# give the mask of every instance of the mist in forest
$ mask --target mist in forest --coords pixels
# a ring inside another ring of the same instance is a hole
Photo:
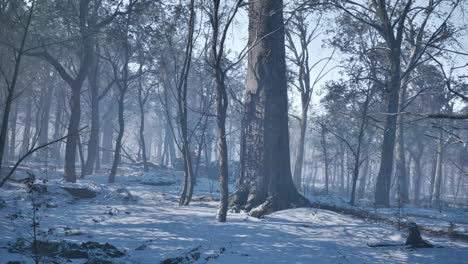
[[[244,216],[265,219],[293,208],[320,208],[359,218],[365,213],[382,220],[419,235],[405,244],[425,248],[417,228],[445,237],[457,237],[465,243],[468,239],[468,103],[468,27],[466,15],[467,2],[460,0],[357,0],[291,1],[193,0],[171,1],[130,0],[122,1],[100,0],[57,1],[53,0],[0,0],[0,211],[6,220],[23,211],[58,210],[51,215],[66,216],[77,201],[125,196],[126,207],[110,214],[128,213],[144,199],[172,204],[175,210],[189,210],[204,202],[209,204],[210,222],[228,222]],[[56,257],[39,253],[39,222],[54,227],[54,220],[40,219],[35,216],[17,228],[34,227],[29,248],[17,246],[3,255],[29,253],[24,263],[46,263]],[[76,200],[65,205],[53,201],[58,194],[51,191],[55,187]],[[364,252],[360,260],[386,264],[396,259],[376,259]],[[137,262],[129,252],[129,263],[157,263],[143,257]],[[438,219],[443,227],[431,226],[427,219]],[[220,259],[218,263],[240,263],[234,258]],[[314,259],[297,257],[300,264]],[[458,256],[461,252],[444,251],[447,255]],[[101,221],[87,212],[95,224]],[[184,245],[188,253],[196,245]],[[314,256],[317,261],[326,259],[327,252],[322,257]],[[165,215],[156,215],[153,220],[163,219]],[[97,241],[106,242],[111,238],[105,237]],[[193,258],[182,251],[178,255]],[[297,256],[291,252],[289,262]],[[10,226],[3,218],[2,226]],[[341,263],[328,259],[326,263]]]

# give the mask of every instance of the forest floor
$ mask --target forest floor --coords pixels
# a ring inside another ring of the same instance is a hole
[[[62,183],[58,174],[52,171],[38,172],[38,178],[46,178],[45,182],[36,181],[46,188],[34,189],[35,200],[43,205],[37,210],[36,218],[40,224],[37,229],[38,241],[64,241],[77,244],[87,242],[109,243],[126,255],[118,258],[105,257],[101,262],[93,262],[83,259],[56,256],[42,259],[44,263],[99,263],[294,263],[468,263],[468,243],[442,236],[436,236],[423,233],[423,237],[434,244],[436,248],[412,249],[401,246],[374,248],[367,246],[374,243],[404,243],[407,234],[404,230],[398,231],[394,226],[321,209],[311,208],[301,208],[282,211],[269,215],[262,219],[253,218],[244,213],[229,213],[227,223],[218,223],[215,219],[217,208],[217,183],[203,178],[199,179],[195,192],[194,202],[188,207],[178,207],[178,199],[181,188],[182,173],[169,170],[159,170],[143,173],[133,168],[124,168],[114,184],[107,184],[107,174],[94,174],[76,184]],[[7,183],[0,192],[0,198],[6,202],[6,207],[0,209],[0,262],[19,261],[34,263],[29,250],[21,250],[18,241],[32,239],[32,207],[27,185],[16,183]],[[468,223],[468,212],[454,210],[433,218],[415,216],[418,224],[424,220],[423,225],[443,226],[440,221],[456,220],[460,227]],[[88,198],[77,198],[63,188],[87,189],[81,195],[97,196]],[[419,208],[408,212],[418,212],[422,215],[437,215],[428,209]],[[329,203],[341,206],[339,200],[328,198]],[[381,213],[393,218],[393,212]],[[88,259],[100,254],[89,253]],[[410,219],[413,214],[406,214]]]

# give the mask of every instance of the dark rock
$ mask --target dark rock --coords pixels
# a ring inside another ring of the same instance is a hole
[[[87,264],[113,264],[113,262],[111,261],[106,260],[102,259],[94,258],[84,263]]]
[[[137,198],[131,194],[132,193],[125,188],[120,188],[115,191],[117,192],[119,197],[121,200],[129,202],[130,201],[137,201]]]
[[[10,261],[5,264],[24,264],[24,262],[20,261]]]
[[[160,262],[160,264],[184,264],[193,263],[199,260],[201,256],[200,250],[202,246],[197,246],[199,247],[194,248],[190,251],[183,254],[177,257],[171,258],[166,259]]]
[[[93,242],[89,241],[81,244],[82,247],[88,250],[98,250],[102,252],[106,255],[113,258],[117,258],[125,256],[125,255],[126,254],[121,251],[120,251],[114,246],[108,243],[102,244],[101,244],[97,242]]]
[[[67,250],[62,250],[61,255],[66,258],[73,259],[79,259],[88,258],[89,255],[88,254],[85,250],[75,249],[69,249]]]
[[[53,257],[53,256],[57,255],[60,250],[60,246],[61,246],[59,242],[51,241],[38,241],[40,240],[36,241],[37,245],[37,254],[41,256]],[[33,251],[35,247],[33,243],[31,246],[31,251]]]
[[[93,190],[87,188],[79,187],[62,187],[62,188],[73,196],[82,199],[90,198],[94,198],[97,196],[97,192]]]
[[[92,256],[97,256],[105,258],[119,258],[125,256],[125,253],[119,250],[114,246],[108,243],[103,244],[96,242],[91,242],[91,241],[80,244],[64,241],[56,242],[58,241],[42,241],[38,240],[36,245],[32,244],[26,246],[26,241],[23,239],[18,239],[15,243],[9,246],[9,253],[16,253],[33,252],[36,247],[37,249],[37,255],[45,257],[60,257],[68,259],[86,259]],[[89,263],[103,263],[105,264],[113,262],[104,262],[107,260],[98,259],[94,260],[102,262],[86,262]]]

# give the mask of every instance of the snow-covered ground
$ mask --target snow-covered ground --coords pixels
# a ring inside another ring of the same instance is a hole
[[[200,254],[195,263],[468,263],[468,244],[443,237],[423,236],[432,243],[443,248],[421,249],[412,250],[401,246],[377,248],[368,247],[367,243],[389,242],[403,243],[407,234],[390,226],[368,222],[329,211],[307,208],[286,210],[269,215],[262,219],[253,218],[243,213],[228,213],[228,223],[216,223],[217,202],[199,198],[217,197],[217,192],[209,193],[213,186],[217,189],[217,184],[201,178],[195,190],[195,201],[189,207],[178,207],[178,203],[182,173],[166,170],[153,171],[143,174],[129,168],[125,170],[125,176],[118,176],[115,184],[106,185],[107,175],[97,174],[80,181],[77,185],[99,192],[97,197],[77,200],[61,188],[71,184],[62,184],[57,176],[48,174],[48,194],[43,195],[49,208],[40,209],[41,221],[40,230],[53,230],[47,239],[64,240],[72,242],[96,241],[102,243],[109,243],[126,252],[126,257],[112,259],[111,263],[159,263],[164,260],[180,256],[192,251]],[[19,235],[27,237],[27,220],[11,220],[11,216],[21,210],[24,215],[30,215],[31,207],[23,185],[9,183],[1,189],[0,197],[7,202],[7,207],[0,210],[0,263],[6,263],[11,260],[20,260],[33,264],[32,258],[7,252],[7,243],[13,243]],[[163,182],[177,182],[168,186],[155,186]],[[70,263],[85,263],[86,259],[75,259]],[[124,188],[131,193],[129,197]]]
[[[424,207],[420,207],[412,205],[404,205],[400,208],[396,207],[386,208],[374,208],[372,201],[366,200],[359,200],[354,207],[349,204],[349,199],[344,199],[335,195],[316,194],[306,196],[312,201],[319,204],[338,206],[342,208],[363,210],[368,212],[369,214],[376,215],[383,218],[398,222],[398,218],[402,222],[415,222],[419,225],[434,231],[438,231],[447,232],[451,231],[468,236],[468,210],[465,208],[456,208],[446,207],[442,208]]]

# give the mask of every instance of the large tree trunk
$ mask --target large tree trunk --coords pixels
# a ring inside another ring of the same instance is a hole
[[[283,0],[272,0],[270,1],[253,1],[249,7],[249,44],[254,46],[250,49],[248,57],[248,70],[245,109],[242,126],[240,179],[236,193],[232,196],[231,205],[250,211],[253,216],[261,216],[267,213],[288,208],[309,205],[309,201],[299,194],[293,183],[290,165],[288,121],[288,109],[286,75],[283,15]]]
[[[395,146],[396,127],[397,121],[397,115],[399,103],[399,93],[401,81],[400,78],[401,73],[400,64],[400,48],[395,48],[389,53],[389,58],[391,61],[391,79],[389,85],[387,96],[387,109],[388,117],[387,115],[384,131],[384,136],[382,146],[380,166],[379,172],[377,178],[375,193],[375,205],[379,206],[390,207],[390,191],[394,152]]]

